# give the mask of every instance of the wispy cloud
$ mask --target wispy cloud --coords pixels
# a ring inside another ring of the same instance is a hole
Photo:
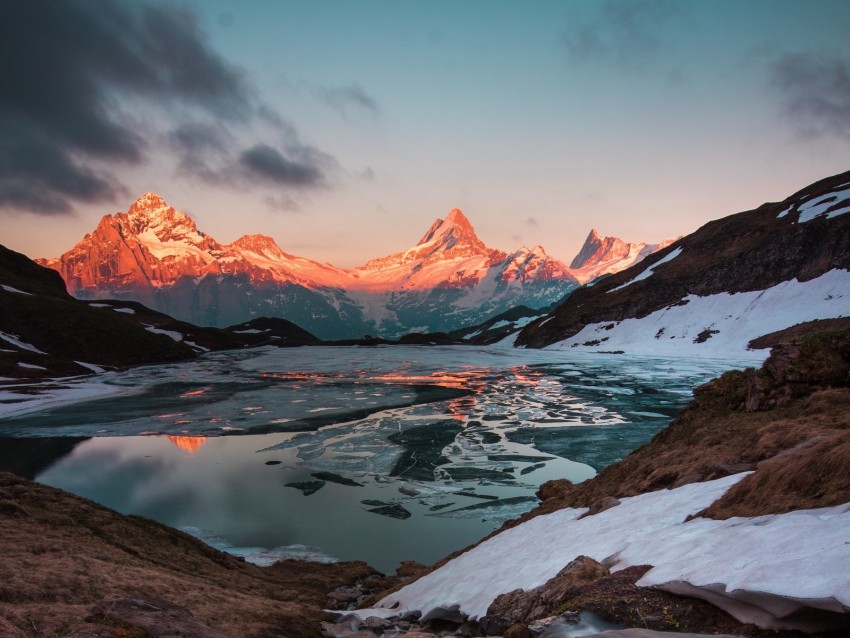
[[[243,155],[257,148],[249,142],[246,149],[234,148],[228,127],[237,127],[243,135],[257,123],[268,121],[268,111],[243,72],[215,53],[193,14],[181,8],[115,0],[31,0],[6,4],[0,26],[0,210],[23,210],[43,214],[63,214],[71,212],[75,203],[109,201],[126,190],[116,174],[118,167],[144,164],[154,156],[159,138],[177,153],[180,172],[214,179],[225,165],[241,166],[247,176],[255,169],[260,179],[268,176],[267,166],[243,161]],[[311,163],[321,154],[298,152],[289,157],[291,174],[315,175],[299,185],[318,183],[322,165]]]
[[[574,62],[602,61],[616,64],[628,70],[642,69],[656,60],[669,29],[669,24],[683,14],[683,5],[672,0],[609,0],[601,3],[587,3],[583,6],[595,12],[590,16],[576,16],[562,36],[561,42]]]
[[[779,56],[770,66],[770,80],[773,86],[779,90],[784,111],[802,134],[815,136],[828,135],[850,138],[850,58],[834,53],[790,53]]]
[[[356,83],[347,86],[337,87],[316,87],[315,95],[333,109],[340,113],[345,119],[357,114],[366,114],[372,117],[380,116],[381,110],[376,99],[366,91],[364,87]]]

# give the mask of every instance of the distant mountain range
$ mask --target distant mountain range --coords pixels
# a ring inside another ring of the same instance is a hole
[[[751,340],[805,322],[850,316],[850,171],[817,182],[783,200],[711,222],[625,270],[577,290],[549,314],[526,325],[515,339],[515,345],[648,354],[706,356],[746,355]]]
[[[409,332],[447,332],[478,324],[521,304],[537,310],[554,304],[587,280],[628,267],[657,248],[643,244],[627,244],[616,238],[601,238],[594,230],[571,268],[548,255],[540,245],[508,253],[485,246],[462,211],[454,209],[443,219],[437,219],[413,248],[372,260],[349,271],[284,252],[270,236],[248,234],[226,245],[199,231],[192,218],[168,205],[159,195],[149,193],[139,198],[126,212],[103,216],[96,229],[61,257],[37,262],[61,273],[71,294],[81,299],[132,299],[179,319],[201,325],[226,326],[262,316],[284,317],[324,339],[357,338],[367,334],[393,338]]]

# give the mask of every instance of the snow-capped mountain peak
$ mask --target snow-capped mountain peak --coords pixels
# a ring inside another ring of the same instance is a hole
[[[105,296],[136,300],[195,323],[227,325],[261,315],[282,316],[304,325],[323,338],[351,337],[367,333],[395,336],[412,331],[447,331],[478,323],[517,305],[539,308],[553,303],[578,285],[566,266],[537,246],[509,253],[486,246],[462,211],[455,209],[433,223],[418,244],[407,250],[370,261],[359,269],[345,270],[285,253],[270,236],[246,235],[225,246],[199,231],[191,217],[167,204],[161,196],[149,192],[135,201],[125,213],[104,216],[96,230],[59,259],[42,262],[62,273],[72,294],[89,298]]]
[[[252,234],[248,235],[243,235],[229,245],[229,247],[261,256],[267,259],[291,258],[291,256],[284,252],[278,245],[272,237],[260,234]]]
[[[193,219],[186,214],[167,204],[161,196],[153,192],[149,192],[138,198],[129,208],[126,213],[120,213],[115,216],[121,226],[126,228],[132,234],[144,239],[145,243],[168,242],[185,242],[195,246],[199,246],[204,243],[204,235],[199,232]]]
[[[444,258],[485,254],[491,251],[478,237],[471,223],[460,209],[454,209],[443,219],[437,219],[418,243],[416,247],[406,252],[405,260],[426,258],[438,254]]]
[[[647,256],[670,244],[674,240],[666,240],[658,244],[626,242],[616,237],[602,236],[596,229],[592,229],[588,235],[581,249],[570,265],[570,271],[582,285],[600,276],[619,272],[637,263]]]

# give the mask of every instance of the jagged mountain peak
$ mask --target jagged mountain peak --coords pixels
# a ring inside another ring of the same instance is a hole
[[[445,219],[437,219],[414,248],[405,253],[405,261],[425,259],[437,256],[448,258],[485,254],[492,252],[478,237],[471,223],[460,209],[455,208],[451,210]]]
[[[615,256],[621,258],[625,256],[633,244],[629,244],[616,237],[609,237],[601,235],[594,227],[589,233],[581,249],[571,263],[569,268],[578,269],[595,264]],[[639,248],[643,248],[646,244],[641,244]]]
[[[152,230],[159,240],[166,241],[171,239],[178,240],[191,236],[195,241],[203,235],[199,232],[194,221],[189,215],[170,206],[161,196],[154,192],[148,192],[137,199],[129,208],[125,214],[117,214],[116,218],[136,236]]]
[[[269,236],[261,234],[247,234],[240,237],[231,244],[231,246],[245,250],[249,250],[253,252],[261,253],[267,251],[282,252],[275,240]]]

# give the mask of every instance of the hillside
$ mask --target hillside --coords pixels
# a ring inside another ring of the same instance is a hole
[[[263,345],[292,346],[317,344],[320,340],[284,318],[258,318],[250,322],[223,329],[196,326],[152,310],[137,302],[105,299],[87,302],[73,298],[66,292],[63,280],[54,270],[40,266],[24,256],[0,245],[0,377],[7,379],[33,380],[89,374],[103,369],[190,359],[206,351]]]
[[[330,590],[375,575],[364,563],[320,564],[291,560],[263,569],[215,550],[188,535],[140,517],[124,516],[79,497],[5,473],[0,473],[0,532],[3,538],[2,566],[3,580],[0,587],[0,635],[5,637],[44,636],[104,637],[187,636],[210,638],[286,635],[291,636],[322,636],[318,627]]]
[[[752,210],[713,221],[638,264],[577,291],[549,315],[525,327],[515,340],[517,346],[572,348],[633,353],[702,356],[745,356],[750,340],[804,321],[850,316],[850,224],[850,171],[817,182],[778,203],[769,203]]]

